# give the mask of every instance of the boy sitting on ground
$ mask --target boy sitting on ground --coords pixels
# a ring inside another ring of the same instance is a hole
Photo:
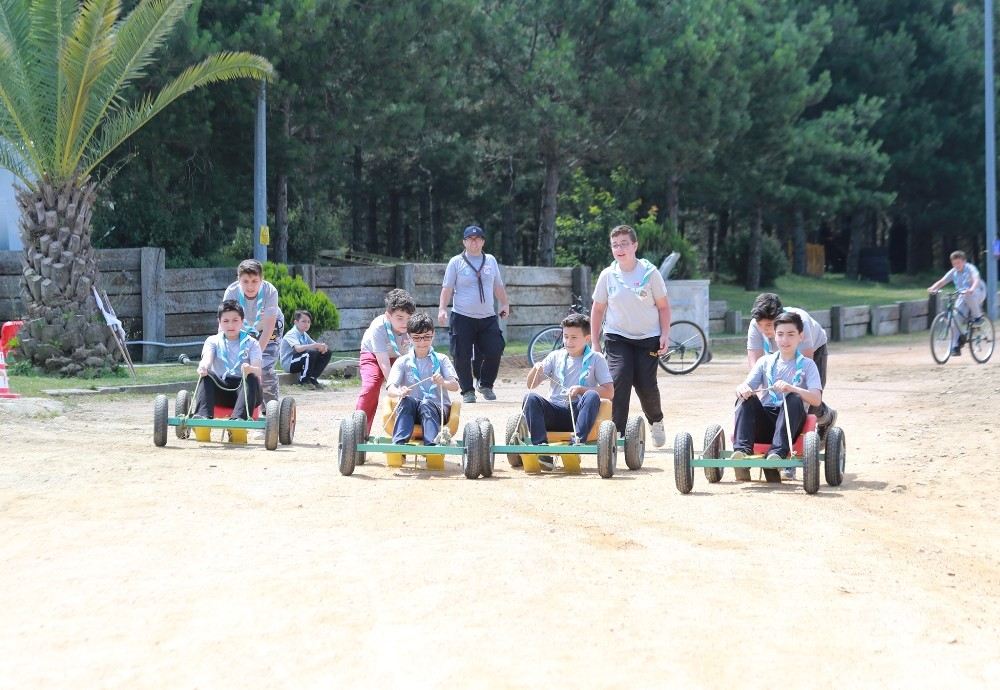
[[[260,402],[260,386],[262,355],[258,342],[246,332],[241,332],[244,321],[244,312],[237,300],[225,300],[218,308],[217,315],[220,333],[206,338],[198,368],[200,378],[194,418],[213,418],[215,405],[219,404],[233,407],[230,419],[247,419]]]
[[[435,439],[440,429],[442,419],[447,423],[451,407],[450,397],[445,391],[459,391],[459,383],[453,365],[447,356],[436,353],[432,348],[435,331],[434,323],[426,313],[417,313],[407,321],[407,330],[412,347],[411,351],[397,359],[389,372],[387,394],[391,397],[399,399],[396,409],[392,443],[397,444],[407,443],[411,438],[415,424],[420,422],[424,445],[436,445]]]
[[[754,443],[770,443],[766,459],[787,459],[791,454],[784,412],[786,408],[793,440],[800,434],[806,420],[806,405],[819,406],[822,401],[822,385],[816,364],[797,350],[803,339],[803,321],[796,312],[783,312],[774,319],[774,332],[778,350],[758,359],[746,380],[735,389],[741,401],[737,407],[733,459],[746,458],[752,451]],[[775,469],[764,473],[769,481],[780,481],[780,475]]]
[[[547,431],[572,431],[580,442],[586,439],[598,415],[601,398],[612,400],[614,393],[613,381],[604,354],[594,352],[590,347],[591,336],[590,319],[584,314],[571,314],[561,321],[564,347],[549,354],[529,371],[527,382],[528,389],[536,388],[546,377],[552,384],[548,399],[534,392],[527,394],[523,404],[525,416],[532,444],[547,444]],[[539,464],[546,469],[554,469],[553,456],[539,456]],[[570,399],[573,406],[573,417],[570,413]]]
[[[281,342],[280,360],[283,369],[290,373],[299,373],[298,384],[319,387],[318,375],[322,373],[329,362],[331,355],[327,345],[316,341],[308,335],[308,331],[311,326],[311,313],[307,310],[297,310],[294,314],[293,327],[284,336]]]

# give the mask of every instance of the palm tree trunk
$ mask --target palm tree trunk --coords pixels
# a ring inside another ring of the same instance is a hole
[[[58,189],[43,179],[35,189],[18,189],[16,196],[19,209],[23,245],[22,264],[22,299],[27,309],[28,321],[20,339],[19,355],[49,373],[71,376],[89,369],[98,374],[115,368],[120,357],[112,335],[97,308],[91,289],[97,284],[98,272],[94,250],[91,244],[91,223],[96,183],[91,181],[71,182]]]

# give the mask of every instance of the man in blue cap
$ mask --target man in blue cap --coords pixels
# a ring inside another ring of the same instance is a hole
[[[493,255],[484,253],[485,233],[479,226],[471,225],[463,230],[464,252],[450,259],[446,269],[439,301],[438,321],[442,326],[449,325],[448,305],[453,300],[450,324],[450,344],[451,354],[459,380],[463,403],[473,403],[477,401],[473,378],[478,379],[478,390],[486,400],[496,400],[493,389],[505,345],[498,318],[507,318],[509,311],[509,302],[497,261]],[[499,309],[494,309],[494,296],[499,303]]]

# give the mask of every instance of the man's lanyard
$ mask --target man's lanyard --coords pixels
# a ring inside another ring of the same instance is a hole
[[[432,363],[430,377],[441,370],[440,361],[433,348],[429,352],[429,357]],[[414,351],[410,364],[411,369],[415,378],[415,382],[420,382],[424,377],[421,376],[417,365],[417,357]],[[429,385],[426,383],[416,383],[422,392],[424,397],[431,394],[435,385],[432,381]]]
[[[614,261],[612,265],[613,273],[622,286],[631,291],[640,299],[647,297],[646,285],[648,284],[653,272],[658,269],[645,259],[638,259],[638,265],[644,268],[644,273],[642,278],[636,286],[631,286],[627,284],[620,266],[618,262]]]
[[[262,319],[263,307],[263,301],[261,293],[262,287],[257,294],[256,298],[257,312],[252,328],[247,326],[245,320],[240,332],[251,333],[257,333],[259,330],[259,326]],[[238,301],[246,313],[246,298],[241,287],[238,290]]]
[[[386,332],[389,343],[393,350],[396,357],[400,357],[401,352],[396,341],[395,335],[390,326],[388,320],[383,317],[383,326]]]
[[[773,390],[777,365],[778,361],[781,359],[780,354],[776,354],[771,366],[767,370],[767,380],[769,391],[770,399],[774,406],[780,406],[784,396]],[[795,373],[790,385],[796,386],[800,384],[803,374],[803,368],[805,357],[800,352],[796,351],[795,363],[796,365]]]
[[[581,365],[581,371],[577,385],[585,386],[589,374],[593,352],[590,346],[586,346],[582,356]],[[568,388],[566,381],[570,365],[570,356],[567,350],[564,359],[560,378],[563,386],[568,392]]]
[[[225,367],[223,379],[232,375],[236,375],[236,370],[243,361],[244,354],[249,351],[250,334],[242,333],[239,339],[239,349],[237,355],[237,362],[231,363],[228,357],[228,339],[220,332],[219,337],[221,342],[217,344],[217,352]]]
[[[470,261],[465,252],[463,252],[462,257],[466,264],[472,269],[475,274],[477,279],[481,302],[484,303],[486,302],[485,292],[481,274],[486,262],[486,255],[483,253],[481,263],[478,270]]]

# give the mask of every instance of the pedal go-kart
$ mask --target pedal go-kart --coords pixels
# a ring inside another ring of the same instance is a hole
[[[819,490],[820,462],[824,467],[826,483],[834,488],[842,483],[846,464],[846,446],[844,433],[840,427],[829,427],[823,444],[816,430],[817,420],[815,415],[809,414],[801,432],[792,447],[792,455],[789,459],[767,460],[764,455],[770,446],[766,443],[754,443],[753,454],[743,459],[732,459],[732,451],[726,450],[726,440],[721,425],[713,424],[706,429],[702,457],[694,457],[692,436],[682,431],[675,436],[674,447],[674,459],[675,481],[678,491],[684,495],[693,489],[694,469],[698,467],[704,468],[706,478],[711,484],[721,481],[724,468],[761,468],[774,471],[784,468],[801,468],[803,473],[803,488],[807,494],[814,494]]]
[[[413,456],[415,466],[418,458],[423,458],[427,470],[442,471],[445,467],[445,456],[457,456],[464,475],[467,479],[492,476],[494,465],[493,454],[489,451],[493,440],[493,430],[489,420],[481,418],[465,423],[462,440],[453,440],[458,430],[461,411],[461,400],[456,400],[451,405],[449,417],[438,436],[438,445],[424,446],[421,425],[416,424],[409,442],[402,444],[392,443],[392,436],[396,400],[390,397],[388,408],[382,419],[382,430],[387,436],[366,436],[367,417],[364,411],[356,410],[351,416],[341,420],[338,445],[338,460],[340,474],[350,476],[357,466],[366,464],[367,453],[384,453],[388,467],[403,467],[407,455]]]
[[[611,420],[611,400],[602,399],[597,417],[586,439],[579,443],[571,443],[573,432],[547,430],[548,445],[533,445],[523,411],[508,418],[506,426],[505,444],[492,446],[493,454],[505,453],[512,468],[522,467],[526,473],[540,473],[542,469],[538,459],[539,455],[560,456],[565,473],[581,473],[581,455],[596,455],[599,475],[603,478],[611,478],[616,470],[619,447],[623,450],[627,467],[631,470],[639,470],[643,463],[645,451],[645,421],[641,416],[629,417],[624,440],[618,440],[616,427]]]
[[[260,420],[260,406],[254,409],[250,419],[228,419],[234,408],[220,405],[215,405],[212,419],[191,419],[193,397],[190,391],[182,389],[176,395],[174,416],[169,416],[167,395],[157,395],[154,401],[153,436],[154,444],[159,447],[166,446],[168,427],[175,427],[177,439],[189,439],[193,431],[196,440],[200,442],[210,442],[212,429],[223,429],[222,440],[235,444],[247,444],[249,430],[263,430],[265,449],[274,451],[279,444],[288,445],[293,443],[296,421],[296,404],[293,397],[286,396],[277,401],[271,400],[265,405],[265,418]]]

